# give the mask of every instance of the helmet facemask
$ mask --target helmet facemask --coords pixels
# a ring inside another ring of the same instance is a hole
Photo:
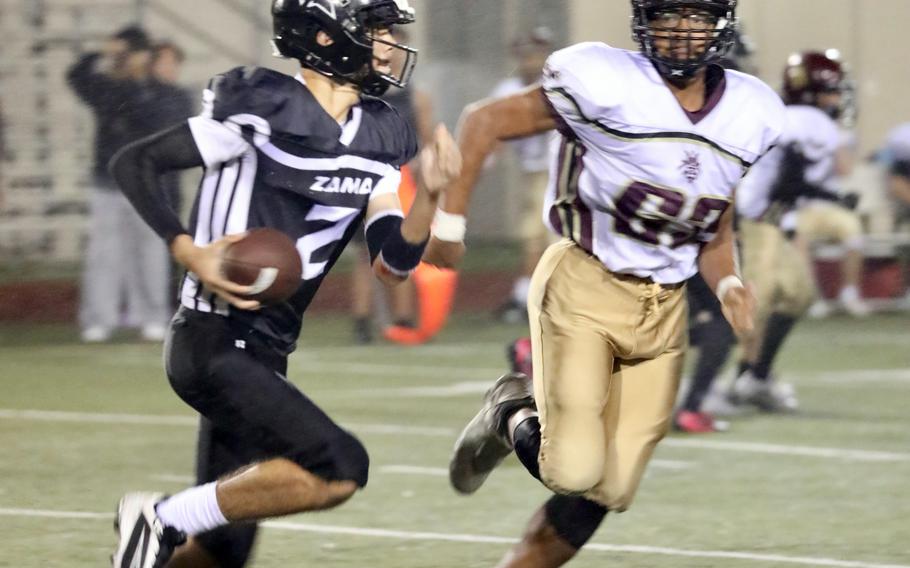
[[[384,39],[374,31],[367,34],[371,41],[371,52],[377,44],[390,47],[391,51],[388,61],[380,61],[381,67],[377,68],[375,56],[371,57],[371,63],[367,68],[363,78],[359,83],[364,93],[375,96],[380,96],[391,86],[398,88],[403,88],[407,86],[413,74],[417,61],[417,50],[404,44]],[[389,32],[394,39],[395,32],[394,28],[389,28]],[[387,64],[388,70],[384,69]]]
[[[367,95],[381,96],[389,87],[404,88],[409,82],[417,63],[417,50],[404,44],[393,41],[395,34],[395,27],[412,23],[415,19],[414,10],[409,4],[408,0],[382,0],[371,3],[376,6],[365,9],[358,13],[357,20],[370,43],[371,59],[364,78],[358,83]],[[376,44],[387,46],[391,49],[388,60],[379,63],[388,66],[388,71],[375,66],[374,48]],[[383,39],[384,34],[390,39]]]
[[[641,51],[652,61],[661,75],[668,79],[684,81],[695,76],[697,72],[712,63],[719,62],[734,44],[737,23],[735,16],[736,0],[632,0],[633,12],[633,37],[639,43]]]

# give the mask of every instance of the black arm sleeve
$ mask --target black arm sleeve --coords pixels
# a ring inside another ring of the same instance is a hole
[[[778,177],[771,190],[771,201],[786,204],[793,204],[799,197],[836,201],[840,199],[838,195],[819,186],[806,181],[805,172],[810,162],[793,146],[789,146],[784,149],[784,156],[782,160]]]
[[[160,176],[170,171],[205,166],[187,122],[178,125],[128,145],[115,155],[111,162],[110,169],[112,176],[138,213],[149,226],[169,244],[178,236],[187,233],[177,214],[168,204],[168,200],[160,185]]]

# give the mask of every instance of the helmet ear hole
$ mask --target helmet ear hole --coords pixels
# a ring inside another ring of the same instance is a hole
[[[316,41],[319,46],[326,47],[330,46],[335,43],[334,39],[327,33],[323,30],[319,30],[316,34]]]

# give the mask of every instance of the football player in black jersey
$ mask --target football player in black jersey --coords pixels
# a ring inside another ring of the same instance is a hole
[[[460,155],[449,133],[441,125],[420,155],[422,184],[408,217],[403,217],[397,195],[401,169],[416,153],[415,135],[397,112],[377,98],[389,85],[404,86],[413,68],[416,51],[395,42],[392,26],[413,22],[414,14],[406,0],[273,0],[274,44],[279,55],[301,61],[302,71],[295,77],[260,68],[239,68],[214,78],[205,93],[203,115],[126,148],[111,162],[114,177],[142,217],[167,242],[175,258],[187,269],[180,307],[171,324],[166,345],[166,371],[174,392],[201,414],[197,464],[197,486],[167,498],[159,494],[130,493],[121,500],[118,513],[119,544],[113,559],[113,567],[214,566],[229,568],[246,566],[260,519],[335,507],[367,483],[368,457],[362,445],[285,378],[288,354],[294,349],[304,310],[358,225],[363,221],[376,275],[387,283],[406,278],[422,257],[440,190],[460,171]],[[283,304],[264,306],[244,296],[251,290],[226,280],[220,272],[220,254],[249,228],[277,228],[295,241],[303,262],[303,279],[297,293]],[[187,230],[160,193],[157,181],[162,171],[203,167],[205,171]],[[406,52],[404,68],[394,72],[390,64],[394,50]]]

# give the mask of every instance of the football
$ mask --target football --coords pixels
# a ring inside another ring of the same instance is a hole
[[[302,271],[302,262],[294,243],[288,236],[277,230],[266,228],[251,229],[243,239],[232,244],[226,249],[222,261],[222,271],[225,277],[235,283],[252,287],[253,291],[248,297],[257,300],[266,305],[280,303],[290,298],[297,290],[301,283]]]

